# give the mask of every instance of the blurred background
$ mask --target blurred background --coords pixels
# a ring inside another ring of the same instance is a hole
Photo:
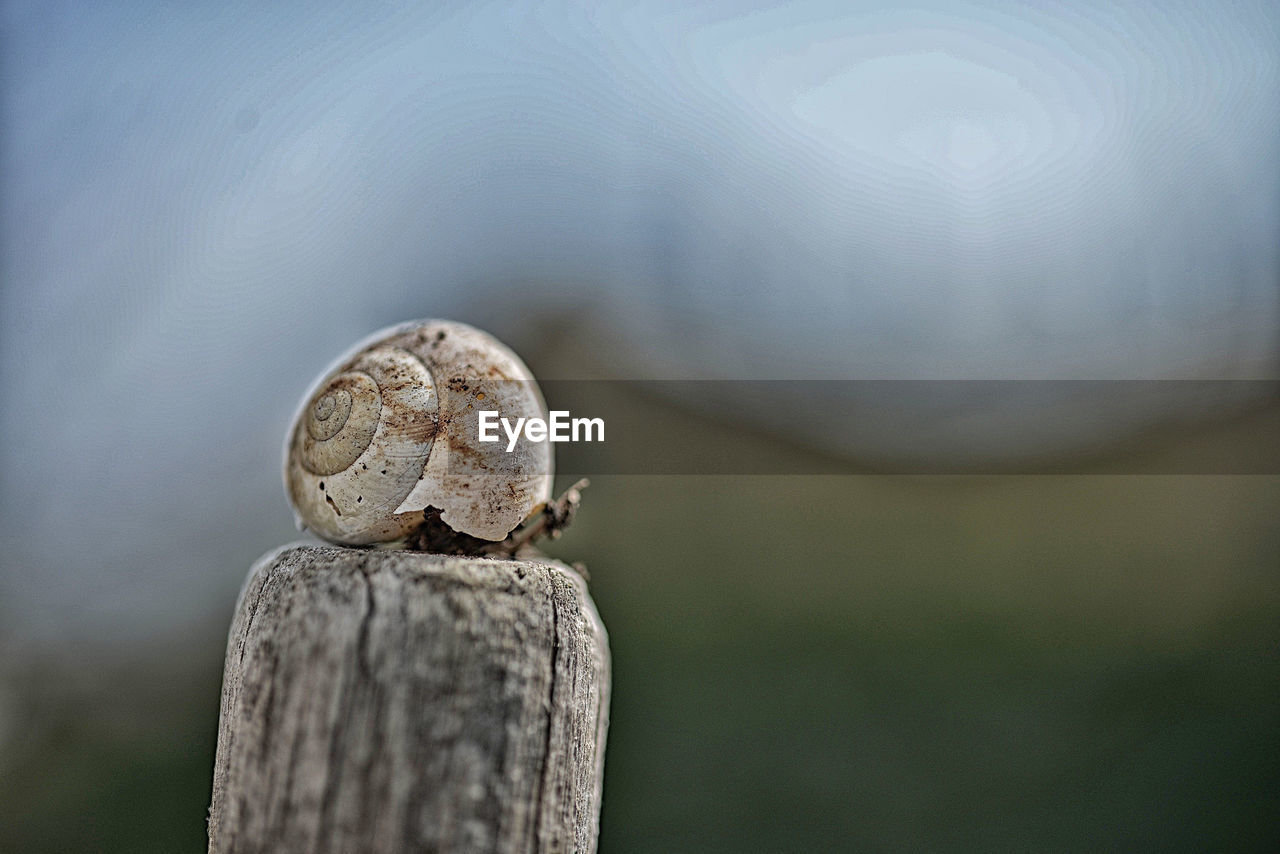
[[[279,449],[302,391],[337,354],[374,329],[409,318],[444,317],[471,322],[509,342],[541,377],[639,379],[1280,380],[1280,7],[1264,2],[678,4],[10,2],[3,3],[0,85],[0,851],[203,851],[224,643],[238,587],[259,554],[298,537],[281,485]],[[1280,433],[1280,402],[1255,383],[1212,396],[1171,390],[1085,422],[1045,418],[1055,400],[972,393],[959,381],[948,398],[859,430],[815,417],[801,436],[751,401],[717,412],[653,394],[632,402],[669,440],[778,455],[787,470],[851,470],[852,475],[598,475],[555,555],[585,562],[614,650],[614,694],[601,833],[603,852],[1271,850],[1280,833],[1280,479],[1275,469],[1175,475],[1187,453],[1267,456]],[[899,452],[938,462],[966,453],[967,475],[873,475],[876,455],[893,442]],[[991,475],[1011,450],[1068,461],[1065,475]]]

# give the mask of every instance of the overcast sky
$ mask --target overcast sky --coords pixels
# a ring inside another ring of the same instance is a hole
[[[589,4],[397,3],[7,3],[3,13],[3,289],[0,293],[0,424],[5,438],[0,485],[0,616],[36,634],[74,617],[89,626],[145,622],[239,581],[245,560],[277,540],[290,519],[279,487],[278,448],[299,393],[333,356],[374,328],[417,316],[457,317],[511,329],[512,318],[588,307],[617,344],[608,360],[635,375],[804,378],[1275,377],[1280,319],[1280,13],[1274,3],[1096,3],[900,3],[652,4],[592,11]]]

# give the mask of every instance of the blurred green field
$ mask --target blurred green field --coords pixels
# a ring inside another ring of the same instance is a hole
[[[1271,851],[1280,832],[1280,476],[1139,476],[1118,474],[957,477],[857,476],[602,477],[587,491],[579,520],[552,551],[587,563],[614,654],[614,688],[601,840],[602,852],[923,851]],[[9,674],[0,699],[0,851],[193,852],[203,850],[224,635],[233,602],[226,601],[185,637],[80,662],[29,658]]]
[[[614,529],[593,524],[582,550],[596,570],[593,587],[613,639],[616,690],[602,833],[604,851],[915,851],[1270,850],[1280,835],[1280,658],[1277,654],[1280,480],[1272,477],[990,477],[986,478],[810,478],[636,479],[602,485],[596,496],[618,492]]]

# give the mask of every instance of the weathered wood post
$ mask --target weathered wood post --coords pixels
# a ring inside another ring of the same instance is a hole
[[[227,648],[209,830],[211,854],[238,852],[593,852],[596,847],[610,681],[607,637],[581,576],[559,563],[302,545],[266,556],[253,569],[241,593]]]

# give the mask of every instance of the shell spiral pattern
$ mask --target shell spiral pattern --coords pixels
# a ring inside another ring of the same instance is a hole
[[[552,461],[549,445],[525,445],[508,454],[503,446],[477,441],[477,402],[508,415],[545,417],[546,408],[532,375],[516,355],[490,335],[463,324],[444,321],[422,321],[395,326],[369,337],[325,374],[305,397],[288,436],[285,455],[285,485],[300,525],[330,541],[352,545],[395,542],[422,524],[424,510],[435,506],[446,524],[460,533],[492,541],[500,540],[546,502],[551,491]]]

